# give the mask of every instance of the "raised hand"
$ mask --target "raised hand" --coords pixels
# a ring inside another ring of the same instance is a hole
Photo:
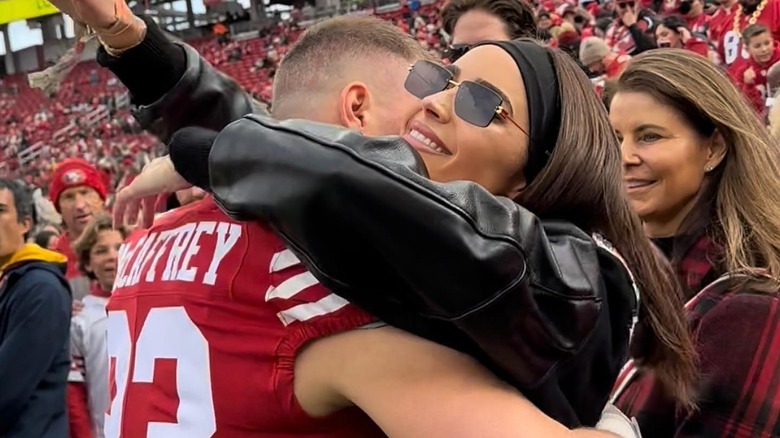
[[[154,159],[146,165],[140,174],[127,186],[123,188],[117,193],[113,210],[113,219],[115,227],[137,224],[142,227],[148,227],[152,224],[157,204],[161,197],[192,186],[177,173],[168,155]],[[141,220],[137,220],[140,214]]]
[[[745,84],[751,84],[755,81],[756,75],[755,70],[751,67],[750,66],[743,74],[743,80]]]
[[[118,56],[124,50],[134,47],[142,41],[146,33],[146,25],[144,21],[134,15],[127,5],[126,0],[53,0],[52,3],[63,12],[72,17],[75,22],[93,29],[103,45],[111,55]]]
[[[94,29],[106,29],[115,24],[118,18],[117,13],[118,2],[124,2],[124,0],[51,0],[51,3],[64,13],[68,15],[77,22],[88,25]]]

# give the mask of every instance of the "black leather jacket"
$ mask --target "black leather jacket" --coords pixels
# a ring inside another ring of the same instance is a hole
[[[336,293],[369,310],[388,323],[472,355],[519,390],[542,410],[567,426],[595,425],[627,354],[630,327],[637,304],[628,272],[610,252],[598,246],[588,234],[568,223],[541,220],[508,199],[494,197],[475,184],[466,182],[438,184],[427,179],[426,171],[416,152],[397,139],[368,139],[345,129],[299,121],[280,123],[250,115],[222,131],[210,156],[212,191],[229,215],[244,220],[265,220],[275,227],[317,278]],[[184,126],[194,125],[217,129],[255,109],[245,94],[187,48],[187,69],[179,83],[156,103],[135,109],[135,114],[144,125],[166,135]]]
[[[175,132],[183,127],[196,126],[219,131],[229,123],[249,113],[268,114],[263,105],[256,101],[233,80],[215,69],[189,45],[169,41],[156,24],[149,17],[142,17],[149,29],[142,43],[117,58],[108,55],[101,46],[98,50],[97,59],[100,65],[109,69],[128,87],[133,105],[132,113],[142,126],[166,143]],[[160,83],[174,84],[162,94],[158,92]]]
[[[323,285],[392,324],[474,355],[500,376],[514,385],[547,414],[570,426],[595,425],[626,356],[632,317],[637,305],[632,280],[622,263],[589,235],[568,222],[542,220],[509,199],[494,196],[472,182],[434,183],[416,151],[398,137],[372,139],[339,127],[303,121],[279,121],[250,115],[224,128],[215,141],[210,154],[211,191],[228,215],[244,220],[261,220],[271,224]]]

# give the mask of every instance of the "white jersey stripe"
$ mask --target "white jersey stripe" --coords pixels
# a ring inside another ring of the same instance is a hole
[[[290,267],[301,263],[299,259],[288,249],[283,250],[283,251],[275,253],[270,263],[270,273],[278,272]]]
[[[349,304],[349,302],[334,294],[330,294],[317,302],[301,304],[281,312],[277,314],[284,325],[288,325],[295,321],[306,321],[319,316],[334,312]]]
[[[84,376],[81,371],[73,369],[72,368],[69,372],[67,380],[69,382],[81,383],[85,382],[85,380]]]
[[[270,286],[266,293],[266,302],[276,298],[279,299],[289,299],[308,288],[319,283],[315,277],[307,271],[289,278],[276,287]]]

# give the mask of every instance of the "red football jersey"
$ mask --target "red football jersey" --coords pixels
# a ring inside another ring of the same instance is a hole
[[[625,54],[633,54],[636,48],[634,40],[628,28],[622,25],[622,23],[619,19],[614,21],[607,29],[605,37],[608,46],[615,52]],[[644,32],[648,29],[652,28],[653,24],[653,20],[649,16],[638,18],[636,25]]]
[[[735,15],[733,14],[725,21],[718,47],[721,60],[727,67],[729,73],[736,83],[739,83],[738,73],[743,72],[747,66],[749,58],[747,51],[742,43],[741,33],[748,25],[752,14],[743,14],[740,15],[738,26],[738,32],[734,32],[734,21]],[[757,18],[756,22],[766,26],[769,30],[772,36],[775,41],[780,41],[780,0],[768,0],[768,1],[761,13]]]
[[[715,43],[719,48],[723,33],[727,30],[728,26],[733,26],[733,13],[740,7],[739,3],[735,3],[731,8],[727,9],[721,6],[719,6],[715,13],[711,17],[709,21],[708,36],[709,40]]]
[[[692,18],[686,17],[685,18],[686,23],[689,29],[692,33],[705,34],[707,32],[711,18],[712,17],[704,13],[702,13],[697,16]]]
[[[72,243],[69,238],[67,232],[64,232],[58,239],[54,250],[66,256],[68,260],[66,277],[68,280],[85,275],[78,269],[78,259],[72,246]]]
[[[297,351],[312,340],[373,323],[376,319],[323,288],[275,234],[259,223],[236,223],[221,212],[209,196],[203,200],[159,216],[151,228],[133,234],[120,250],[115,288],[108,306],[108,343],[111,402],[105,423],[105,438],[194,438],[305,437],[309,438],[380,437],[385,435],[357,408],[346,409],[326,418],[314,419],[302,411],[293,393],[293,372]]]

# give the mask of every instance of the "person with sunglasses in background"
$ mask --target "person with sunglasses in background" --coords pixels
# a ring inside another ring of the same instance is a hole
[[[664,379],[683,404],[690,403],[693,361],[680,312],[670,306],[681,298],[673,274],[655,254],[623,195],[619,149],[603,111],[586,78],[565,54],[523,40],[478,45],[448,68],[429,61],[418,61],[411,69],[404,86],[422,102],[418,111],[405,125],[400,139],[371,139],[349,130],[299,121],[277,122],[253,115],[236,122],[207,142],[171,144],[171,157],[159,159],[117,198],[122,202],[152,193],[173,165],[185,179],[212,192],[224,210],[245,220],[258,220],[271,225],[324,286],[392,324],[419,335],[411,321],[421,318],[447,335],[434,340],[470,354],[514,386],[545,413],[570,426],[572,412],[586,425],[596,420],[617,370],[612,360],[627,353],[630,321],[625,319],[636,300],[630,273],[616,253],[622,254],[644,296],[631,352]],[[504,404],[485,401],[501,418]],[[447,341],[462,338],[458,346]]]

